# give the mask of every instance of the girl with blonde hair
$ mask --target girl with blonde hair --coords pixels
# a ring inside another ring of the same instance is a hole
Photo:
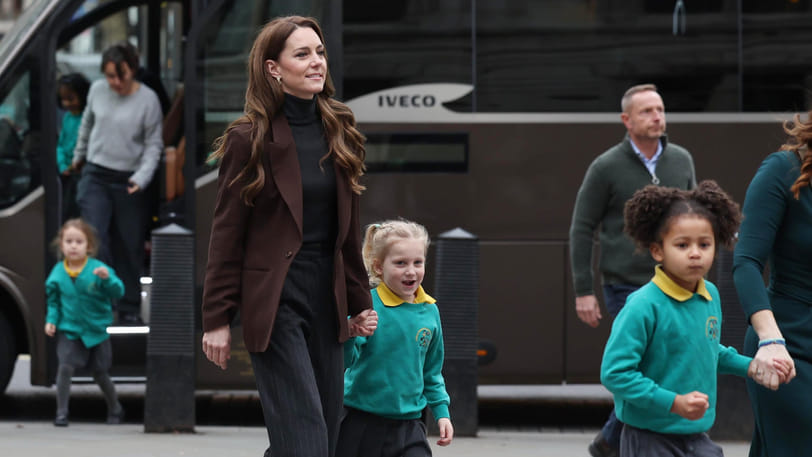
[[[391,220],[367,226],[363,250],[365,264],[369,272],[374,308],[378,315],[380,330],[371,336],[358,336],[345,343],[345,357],[346,365],[344,394],[345,414],[341,424],[337,457],[432,456],[421,419],[422,411],[428,406],[437,422],[440,434],[437,445],[448,446],[454,437],[449,411],[450,399],[445,387],[442,371],[444,352],[441,321],[435,299],[428,295],[421,285],[425,270],[425,258],[429,243],[428,233],[422,225],[407,220]]]

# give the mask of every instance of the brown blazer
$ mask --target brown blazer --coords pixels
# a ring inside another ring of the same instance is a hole
[[[302,185],[298,158],[291,130],[284,115],[280,114],[274,118],[262,161],[265,173],[265,185],[254,199],[254,206],[247,206],[240,195],[241,183],[228,186],[248,161],[251,149],[250,126],[246,124],[234,128],[226,138],[225,153],[221,161],[204,287],[202,309],[202,324],[204,332],[229,324],[239,309],[247,351],[262,352],[268,347],[284,281],[291,263],[302,245]],[[348,175],[339,165],[335,165],[337,188],[338,233],[334,256],[334,292],[340,343],[348,338],[347,317],[372,307],[368,280],[361,254],[361,233],[359,219],[359,196],[352,192]]]

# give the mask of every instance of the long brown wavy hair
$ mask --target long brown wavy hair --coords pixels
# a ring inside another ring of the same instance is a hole
[[[252,151],[247,164],[229,185],[239,182],[245,182],[240,194],[246,204],[252,206],[254,198],[264,186],[265,175],[261,159],[263,152],[263,143],[271,127],[271,121],[281,110],[285,95],[281,84],[276,83],[267,72],[265,63],[268,59],[278,60],[288,38],[297,28],[308,27],[315,31],[323,44],[324,39],[320,26],[314,18],[298,16],[278,17],[264,26],[253,43],[248,62],[248,80],[245,98],[244,114],[230,124],[222,136],[214,141],[215,150],[209,158],[219,160],[225,153],[225,140],[231,130],[240,125],[251,124]],[[328,144],[328,151],[322,161],[331,156],[348,174],[353,192],[360,194],[365,188],[360,182],[360,177],[364,174],[365,138],[357,128],[353,113],[346,105],[332,98],[335,89],[328,68],[323,91],[317,95],[317,101]]]
[[[802,162],[800,175],[791,187],[791,189],[796,199],[800,199],[800,192],[803,187],[810,187],[810,181],[812,178],[812,151],[812,110],[810,112],[806,123],[802,122],[799,114],[795,114],[793,121],[786,121],[784,124],[784,130],[790,137],[787,143],[782,145],[781,149],[790,151],[794,153],[800,158]]]

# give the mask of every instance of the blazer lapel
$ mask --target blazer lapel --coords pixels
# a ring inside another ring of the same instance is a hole
[[[286,203],[291,213],[301,235],[303,231],[303,204],[301,174],[297,153],[291,130],[284,115],[280,113],[272,119],[272,140],[269,144],[269,152],[270,166],[273,179],[283,199]]]

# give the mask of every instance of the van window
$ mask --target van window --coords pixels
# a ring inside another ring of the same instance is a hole
[[[8,207],[19,201],[39,184],[39,173],[38,162],[27,148],[31,146],[31,142],[23,142],[31,134],[30,111],[30,72],[25,71],[16,81],[0,103],[0,209]]]
[[[59,75],[76,72],[82,73],[90,82],[104,77],[101,71],[101,56],[105,49],[112,45],[126,40],[139,49],[147,42],[143,35],[146,31],[140,26],[146,17],[146,7],[133,7],[110,15],[82,32],[57,51],[56,59],[57,63],[57,70]],[[76,13],[83,14],[96,4],[95,0],[85,3]]]

